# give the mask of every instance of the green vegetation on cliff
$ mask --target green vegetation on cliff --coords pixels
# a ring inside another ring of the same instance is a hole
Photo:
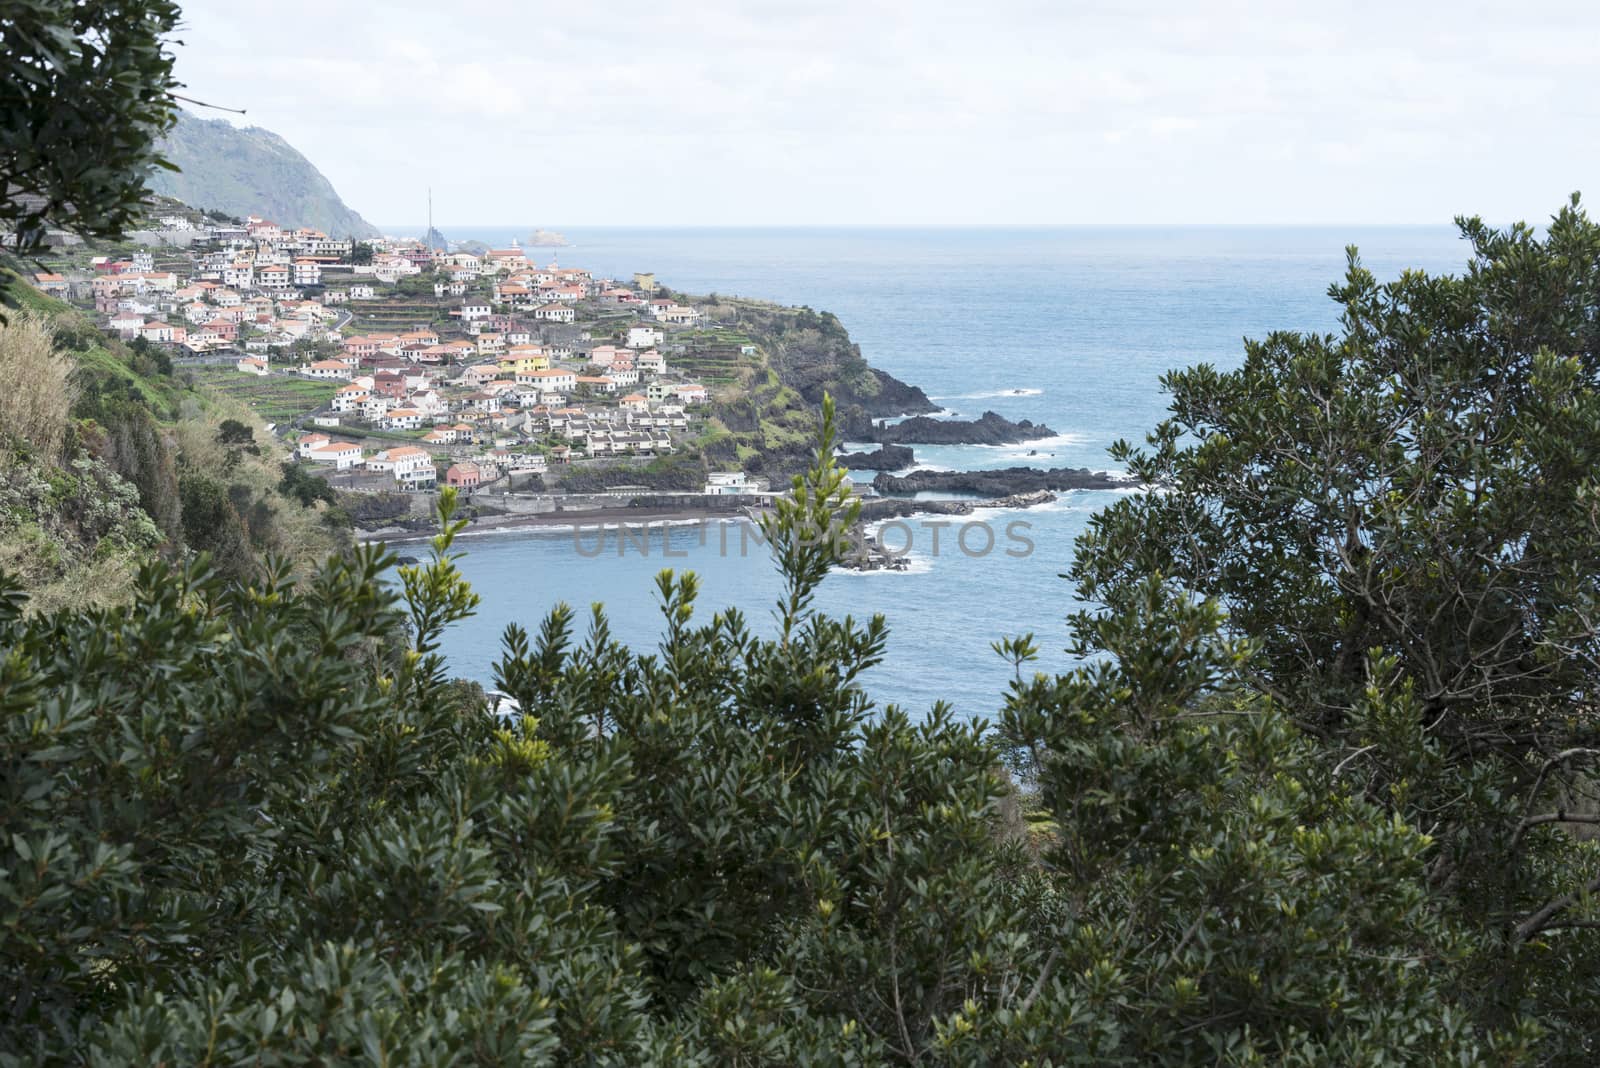
[[[180,170],[155,170],[149,177],[150,190],[202,208],[241,217],[254,212],[285,226],[317,228],[335,237],[374,238],[380,231],[343,203],[329,181],[301,154],[275,133],[256,127],[236,127],[225,120],[204,120],[183,111],[161,144],[161,153]]]
[[[921,390],[869,365],[836,315],[741,298],[683,298],[694,302],[717,327],[674,333],[669,340],[669,364],[706,385],[713,392],[707,427],[698,444],[712,470],[735,467],[784,481],[806,466],[822,397],[833,396],[846,427],[870,418],[930,412],[937,408]]]
[[[273,551],[313,562],[343,543],[338,513],[286,497],[279,491],[281,448],[263,431],[258,416],[236,401],[196,389],[188,374],[176,372],[166,352],[139,341],[128,346],[103,334],[84,313],[36,291],[7,271],[3,282],[13,300],[0,336],[0,568],[20,575],[38,610],[68,604],[108,605],[130,596],[135,571],[154,556],[210,550],[225,574],[242,579],[257,573],[259,554]]]

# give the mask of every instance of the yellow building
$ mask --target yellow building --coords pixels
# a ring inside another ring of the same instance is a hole
[[[499,360],[499,368],[502,373],[511,375],[522,374],[550,369],[551,363],[548,354],[539,346],[511,346]]]

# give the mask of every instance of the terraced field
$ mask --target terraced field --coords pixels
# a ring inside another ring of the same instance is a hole
[[[195,368],[193,372],[196,385],[208,391],[241,401],[268,422],[283,422],[306,414],[327,404],[341,383],[279,374],[263,377],[242,373],[229,367],[213,367]]]

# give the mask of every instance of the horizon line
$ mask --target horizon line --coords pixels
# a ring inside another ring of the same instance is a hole
[[[843,222],[809,223],[570,223],[446,222],[435,220],[433,228],[498,228],[559,230],[563,228],[589,230],[811,230],[834,229],[886,230],[1128,229],[1336,229],[1353,227],[1403,229],[1455,229],[1454,220],[1443,222],[1132,222],[887,223]],[[427,224],[374,223],[379,229]],[[1504,226],[1511,223],[1486,219],[1489,225]]]

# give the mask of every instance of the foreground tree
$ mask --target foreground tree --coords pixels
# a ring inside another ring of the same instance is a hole
[[[145,197],[145,176],[152,167],[167,166],[156,146],[175,118],[173,56],[165,45],[179,18],[179,6],[167,0],[8,0],[0,17],[0,193],[0,221],[13,228],[15,250],[25,253],[41,246],[48,226],[60,226],[86,236],[116,237],[138,213]]]
[[[1173,415],[1142,448],[1117,447],[1132,473],[1163,491],[1122,501],[1094,518],[1073,571],[1082,595],[1114,619],[1136,610],[1155,581],[1226,607],[1226,633],[1254,650],[1240,668],[1255,697],[1295,721],[1316,765],[1333,787],[1429,833],[1423,872],[1431,909],[1471,932],[1475,950],[1462,963],[1461,994],[1480,1024],[1499,1027],[1529,1013],[1549,1032],[1548,1055],[1590,1064],[1600,1020],[1584,991],[1599,977],[1590,894],[1600,889],[1600,858],[1584,830],[1600,820],[1590,787],[1600,744],[1594,699],[1600,680],[1600,303],[1600,231],[1574,199],[1541,234],[1524,225],[1497,232],[1472,219],[1459,223],[1473,258],[1460,277],[1409,272],[1381,286],[1351,253],[1348,275],[1330,294],[1344,309],[1338,336],[1281,333],[1249,344],[1242,367],[1226,374],[1203,365],[1168,376]],[[1094,649],[1095,616],[1078,619]]]
[[[828,440],[773,529],[789,585],[770,639],[757,636],[736,612],[693,624],[694,576],[661,576],[665,636],[658,654],[641,657],[611,641],[601,613],[575,646],[569,609],[555,610],[532,641],[513,627],[498,674],[525,714],[501,731],[467,690],[446,682],[438,636],[476,604],[455,567],[450,493],[430,562],[401,570],[399,604],[378,578],[391,559],[363,548],[298,587],[273,563],[248,583],[222,584],[202,557],[181,572],[152,567],[128,610],[23,616],[18,592],[7,590],[0,637],[0,1061],[499,1063],[559,1058],[596,1063],[914,1063],[928,1059],[951,1012],[1016,996],[1029,951],[1001,893],[991,827],[994,753],[975,726],[874,708],[855,681],[882,654],[884,623],[827,620],[809,607],[834,548],[804,535],[802,523],[833,524],[843,483]]]

